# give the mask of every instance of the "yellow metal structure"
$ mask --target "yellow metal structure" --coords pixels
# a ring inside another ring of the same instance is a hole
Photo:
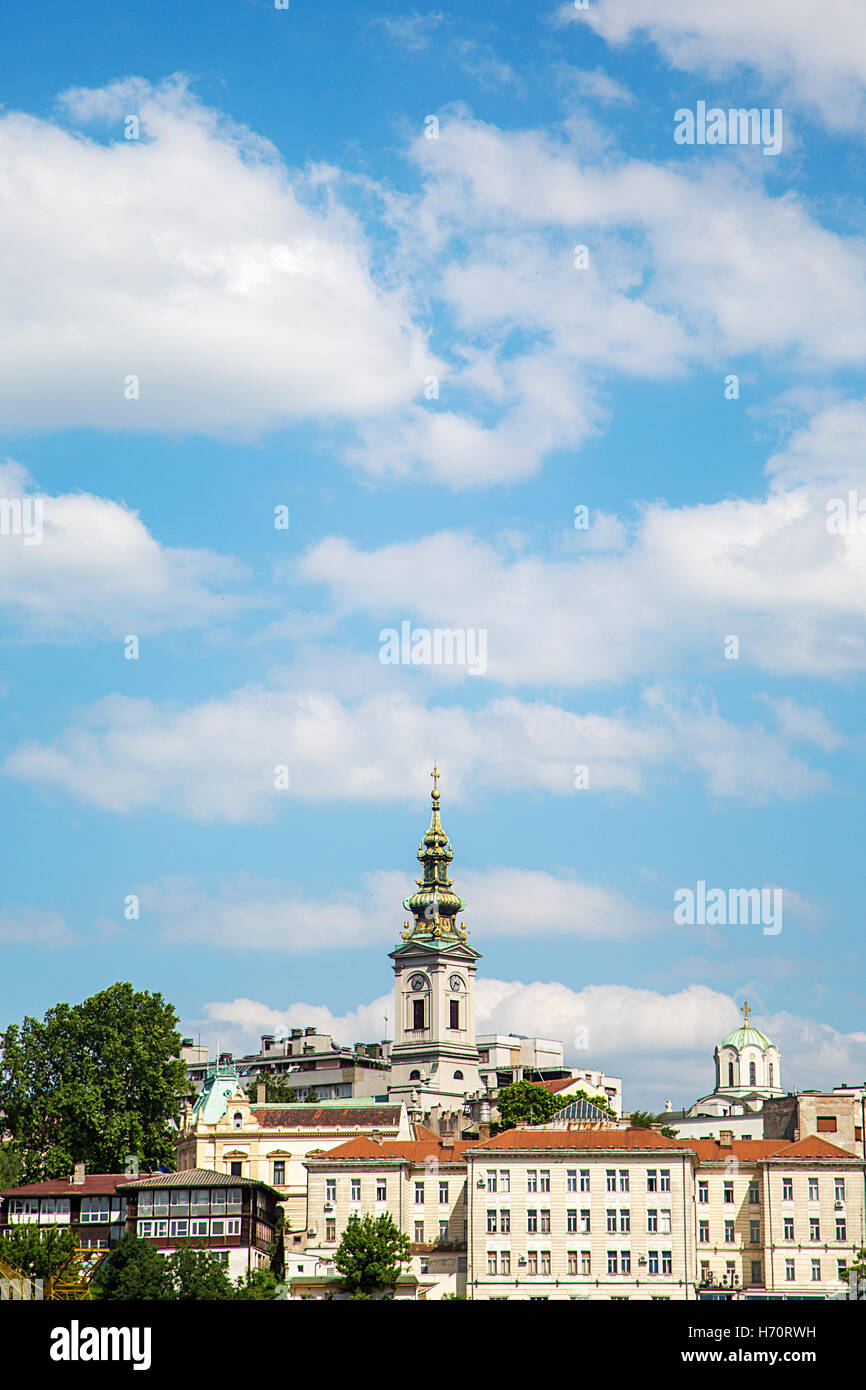
[[[4,1289],[4,1295],[9,1298],[21,1300],[25,1298],[29,1300],[32,1296],[31,1282],[27,1276],[0,1260],[0,1278],[9,1290]]]
[[[50,1278],[46,1281],[44,1296],[46,1300],[63,1301],[92,1301],[91,1281],[95,1273],[109,1254],[109,1250],[96,1250],[76,1248],[66,1258]]]

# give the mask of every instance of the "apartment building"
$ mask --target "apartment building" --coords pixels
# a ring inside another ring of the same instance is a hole
[[[694,1298],[695,1248],[691,1156],[672,1141],[651,1130],[570,1128],[551,1126],[511,1130],[466,1148],[469,1249],[469,1296],[479,1300],[666,1299]]]
[[[275,1248],[278,1194],[263,1182],[230,1176],[212,1171],[194,1169],[176,1173],[124,1180],[127,1232],[152,1242],[162,1255],[168,1255],[188,1245],[208,1251],[222,1260],[233,1279],[257,1269],[268,1268]]]
[[[127,1199],[120,1186],[129,1182],[129,1174],[85,1174],[84,1165],[78,1165],[72,1178],[52,1180],[6,1188],[0,1194],[0,1235],[23,1225],[37,1226],[42,1233],[52,1228],[71,1230],[80,1249],[108,1249],[117,1244],[125,1231],[127,1216]]]
[[[325,1153],[310,1154],[305,1163],[308,1173],[308,1252],[316,1252],[323,1264],[331,1262],[351,1217],[389,1215],[410,1240],[411,1259],[402,1295],[435,1301],[445,1294],[465,1294],[467,1268],[466,1145],[457,1140],[450,1144],[417,1126],[417,1132],[425,1136],[410,1141],[355,1139]],[[339,1284],[337,1274],[318,1280],[315,1289],[305,1277],[293,1281],[307,1296],[332,1297]]]

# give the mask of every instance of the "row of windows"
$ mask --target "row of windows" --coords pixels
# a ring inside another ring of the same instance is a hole
[[[179,1215],[194,1216],[240,1211],[242,1207],[242,1189],[229,1188],[197,1189],[176,1188],[176,1189],[152,1191],[143,1190],[138,1193],[138,1217]]]
[[[30,1198],[12,1198],[10,1204],[10,1215],[20,1215],[44,1218],[65,1219],[70,1216],[70,1201],[69,1197],[43,1198],[28,1197]],[[91,1223],[118,1221],[124,1220],[126,1213],[126,1199],[106,1195],[81,1198],[79,1220],[83,1223]]]
[[[173,1219],[169,1220],[139,1220],[137,1224],[138,1235],[143,1238],[166,1239],[177,1239],[237,1236],[241,1235],[241,1219],[236,1216],[222,1219],[214,1218]]]
[[[524,1260],[517,1261],[520,1267],[526,1266],[527,1276],[550,1276],[552,1271],[550,1250],[528,1251]],[[647,1273],[652,1276],[670,1276],[672,1272],[672,1251],[654,1250],[647,1253]],[[512,1255],[509,1250],[487,1251],[487,1274],[494,1276],[509,1276],[512,1271]],[[567,1254],[567,1272],[569,1276],[588,1275],[592,1273],[591,1251],[569,1250]],[[607,1273],[613,1275],[630,1275],[632,1270],[631,1252],[627,1250],[607,1250]]]
[[[645,1175],[646,1193],[669,1192],[671,1188],[671,1169],[647,1169]],[[526,1192],[551,1192],[551,1169],[526,1169]],[[605,1173],[605,1189],[609,1192],[630,1192],[630,1169],[607,1169]],[[590,1192],[591,1169],[566,1169],[566,1191]],[[511,1178],[509,1169],[486,1170],[487,1192],[511,1192]]]
[[[442,1206],[449,1203],[449,1182],[440,1180],[437,1184],[430,1184],[435,1189],[438,1185],[438,1201]],[[350,1178],[350,1202],[361,1202],[362,1198],[361,1183],[361,1178]],[[326,1179],[325,1190],[325,1201],[335,1203],[337,1199],[337,1179]],[[387,1202],[387,1179],[376,1179],[376,1202]],[[415,1182],[414,1187],[414,1200],[417,1205],[425,1204],[426,1196],[426,1186],[424,1182]]]
[[[606,1214],[606,1232],[631,1233],[631,1209],[607,1209]],[[566,1232],[591,1233],[591,1213],[589,1209],[566,1209]],[[511,1213],[509,1208],[489,1208],[487,1212],[487,1232],[511,1233]],[[526,1214],[527,1222],[526,1228],[529,1233],[549,1233],[551,1229],[551,1209],[529,1209]],[[648,1233],[671,1233],[671,1211],[667,1209],[648,1209],[646,1215]]]
[[[822,1239],[820,1218],[812,1216],[809,1220],[809,1240],[818,1242]],[[847,1241],[847,1223],[845,1218],[835,1218],[835,1240],[841,1242]],[[795,1241],[795,1225],[793,1217],[786,1217],[783,1221],[783,1240]],[[735,1243],[736,1235],[736,1224],[734,1220],[724,1220],[724,1243]],[[759,1220],[751,1220],[749,1224],[749,1240],[751,1244],[759,1244],[761,1239],[761,1228]],[[698,1224],[698,1243],[710,1243],[710,1224],[708,1220],[701,1220]]]

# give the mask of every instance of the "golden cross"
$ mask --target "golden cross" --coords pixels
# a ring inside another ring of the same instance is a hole
[[[749,1016],[752,1011],[746,999],[740,1011],[744,1013],[745,1024],[749,1024],[748,1023]]]
[[[438,770],[438,766],[434,765],[433,772],[430,774],[434,782],[434,795],[438,795],[438,780],[440,775]]]

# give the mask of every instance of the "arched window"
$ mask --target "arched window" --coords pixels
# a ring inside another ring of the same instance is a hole
[[[236,1130],[242,1128],[243,1122],[243,1117],[241,1112],[236,1112],[233,1117],[233,1125]]]
[[[728,1066],[728,1085],[733,1088],[734,1082],[734,1066],[732,1061],[729,1061]]]
[[[454,1080],[464,1080],[464,1075],[461,1070],[457,1070],[454,1074]]]
[[[409,1079],[412,1081],[420,1081],[421,1077],[421,1074],[419,1070],[413,1070],[410,1074]]]
[[[770,1087],[774,1087],[774,1066],[771,1062],[768,1067],[769,1083]]]
[[[749,1063],[749,1084],[753,1086],[756,1085],[756,1065],[754,1061]]]

